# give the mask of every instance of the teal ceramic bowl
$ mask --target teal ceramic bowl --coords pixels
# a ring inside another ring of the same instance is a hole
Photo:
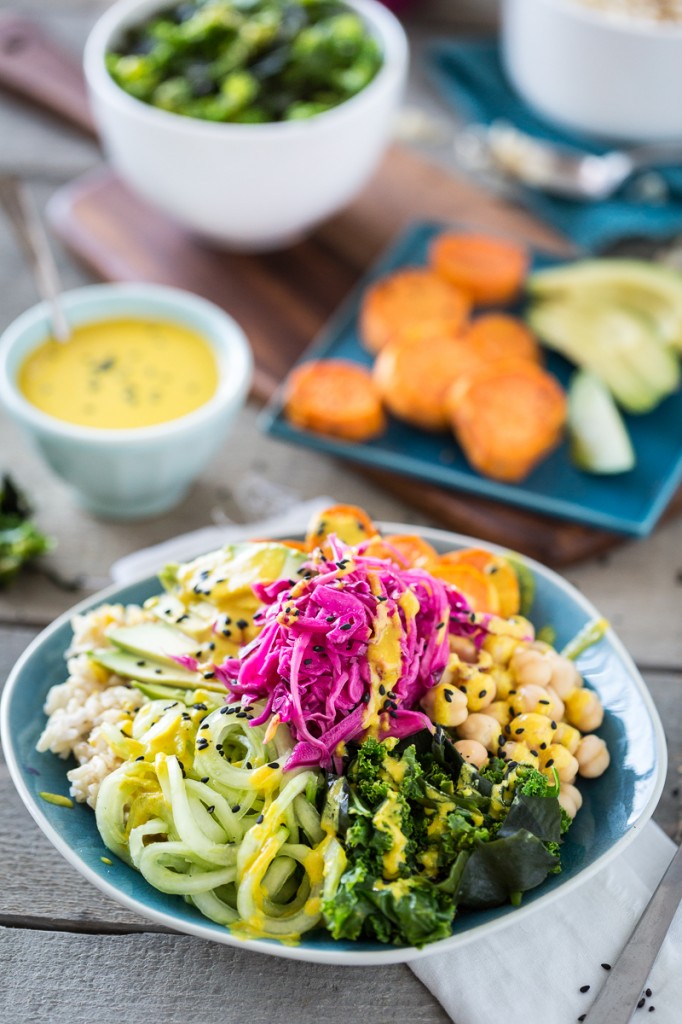
[[[663,730],[649,692],[629,655],[613,632],[583,654],[577,663],[588,684],[598,692],[607,712],[600,732],[611,751],[611,766],[600,779],[580,781],[584,802],[562,848],[563,871],[526,895],[520,909],[507,906],[479,912],[462,912],[456,919],[452,936],[422,949],[387,947],[377,944],[333,941],[323,930],[305,935],[299,946],[283,946],[271,940],[239,940],[177,897],[157,892],[139,874],[112,855],[113,864],[105,865],[100,858],[108,853],[99,837],[93,812],[82,804],[69,809],[44,802],[38,792],[69,793],[65,772],[71,765],[55,756],[36,753],[35,746],[45,722],[42,707],[48,688],[65,677],[63,654],[71,635],[69,621],[73,611],[84,612],[105,601],[139,603],[160,590],[153,576],[124,586],[117,586],[88,599],[57,620],[32,643],[16,665],[6,685],[0,710],[2,741],[10,773],[29,812],[52,843],[85,878],[122,905],[154,921],[181,932],[282,957],[342,965],[376,965],[407,961],[436,952],[450,951],[507,926],[581,885],[624,849],[652,815],[663,786],[667,758]],[[535,575],[536,593],[531,617],[537,626],[553,624],[560,648],[598,614],[595,608],[564,579],[530,559],[526,562]],[[442,551],[481,542],[436,530],[420,529],[420,534]],[[387,532],[415,532],[415,528],[399,524],[383,524]]]
[[[136,519],[161,514],[178,503],[223,442],[234,417],[246,399],[252,375],[252,356],[246,337],[236,322],[217,306],[200,297],[178,289],[148,284],[112,284],[90,286],[64,293],[62,300],[67,318],[72,325],[115,319],[174,322],[199,332],[212,348],[218,365],[218,387],[212,398],[193,412],[161,424],[135,429],[99,429],[70,424],[44,413],[24,398],[17,385],[17,376],[24,359],[49,336],[48,306],[44,303],[30,309],[11,324],[0,338],[0,401],[13,416],[56,474],[71,486],[78,501],[92,514],[113,519]]]

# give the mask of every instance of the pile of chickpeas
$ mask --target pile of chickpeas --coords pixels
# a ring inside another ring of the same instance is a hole
[[[487,636],[480,649],[467,637],[451,637],[448,665],[440,682],[430,690],[421,704],[433,722],[454,731],[458,738],[454,745],[466,760],[480,769],[492,755],[511,761],[532,765],[553,781],[555,770],[560,782],[559,802],[570,817],[574,817],[582,804],[582,796],[574,783],[577,776],[596,778],[609,766],[610,756],[604,740],[593,734],[603,722],[604,711],[597,695],[585,687],[582,678],[573,662],[560,654],[549,644],[536,640],[533,625],[520,615],[508,619],[493,617],[486,622]]]

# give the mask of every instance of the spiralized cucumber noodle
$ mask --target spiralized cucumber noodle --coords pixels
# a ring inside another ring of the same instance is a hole
[[[141,872],[148,882],[163,892],[182,896],[211,920],[230,927],[237,934],[270,937],[289,942],[319,924],[324,887],[335,884],[345,867],[345,856],[338,840],[324,832],[313,800],[322,781],[321,772],[300,769],[284,772],[282,765],[295,746],[287,728],[281,724],[268,740],[265,727],[252,725],[253,716],[238,705],[226,705],[202,716],[179,702],[152,701],[141,708],[134,720],[130,739],[114,726],[109,727],[109,742],[117,743],[121,752],[143,759],[127,761],[103,781],[96,807],[97,826],[107,847]],[[170,736],[179,754],[153,752],[161,743],[167,749]]]

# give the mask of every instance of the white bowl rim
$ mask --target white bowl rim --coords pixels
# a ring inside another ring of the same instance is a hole
[[[61,615],[36,637],[20,657],[8,677],[0,702],[0,737],[10,775],[24,804],[36,823],[48,839],[73,867],[100,891],[128,909],[170,929],[225,944],[283,958],[342,966],[376,966],[408,962],[463,947],[469,942],[498,931],[542,909],[555,900],[578,888],[604,868],[632,842],[652,816],[664,787],[667,765],[667,746],[661,721],[649,691],[633,660],[620,640],[609,626],[607,633],[610,643],[627,668],[631,682],[635,685],[648,710],[654,731],[658,770],[655,787],[639,818],[624,835],[590,865],[571,879],[532,903],[523,905],[496,921],[487,922],[419,949],[411,946],[366,952],[316,950],[236,937],[227,930],[222,934],[207,923],[179,922],[174,915],[145,906],[100,876],[81,859],[49,821],[26,786],[14,749],[9,724],[9,710],[12,693],[17,686],[24,665],[51,634],[68,622],[72,616],[114,596],[122,589],[156,578],[148,575],[142,575],[123,584],[117,583],[85,599]],[[407,524],[381,521],[376,524],[383,533],[417,533],[428,541],[463,547],[482,546],[503,555],[509,555],[509,549],[489,542],[444,530]],[[594,605],[566,580],[557,573],[533,559],[522,555],[525,564],[533,571],[548,578],[592,619],[601,617]]]
[[[116,83],[107,70],[104,59],[110,40],[120,26],[140,5],[140,0],[117,0],[95,23],[86,41],[83,62],[86,79],[92,91],[118,107],[120,111],[145,123],[161,125],[193,135],[216,138],[229,137],[233,141],[263,139],[270,133],[291,137],[310,134],[316,124],[333,125],[354,113],[361,104],[365,104],[390,80],[402,77],[407,64],[409,49],[404,29],[394,14],[377,0],[343,0],[345,5],[355,10],[368,21],[375,30],[384,49],[384,60],[375,77],[358,93],[329,110],[304,120],[275,121],[258,124],[245,124],[230,122],[212,122],[163,110],[132,96]],[[168,0],[149,0],[144,4],[151,9],[168,7]]]
[[[39,409],[23,396],[7,368],[7,356],[14,346],[21,342],[25,332],[39,322],[49,320],[49,304],[43,301],[31,307],[10,323],[0,336],[0,399],[9,411],[38,431],[91,445],[148,442],[170,438],[209,420],[231,403],[237,404],[244,398],[250,385],[253,369],[253,356],[245,333],[236,320],[213,302],[189,291],[165,285],[130,282],[87,285],[60,293],[63,306],[68,313],[91,300],[111,298],[121,303],[121,315],[125,310],[125,303],[152,298],[168,305],[166,320],[174,323],[174,310],[186,309],[201,314],[216,322],[224,336],[224,349],[207,337],[206,342],[219,355],[226,353],[231,365],[229,375],[223,373],[217,358],[219,377],[216,391],[210,399],[189,413],[155,425],[132,428],[102,428],[78,425],[63,421]],[[92,322],[113,318],[114,314],[106,317],[93,316]]]
[[[603,29],[609,29],[630,36],[642,36],[678,44],[682,35],[682,22],[658,22],[652,19],[630,16],[624,13],[593,7],[576,0],[532,0],[533,4],[544,3],[546,7],[554,8],[585,22]]]

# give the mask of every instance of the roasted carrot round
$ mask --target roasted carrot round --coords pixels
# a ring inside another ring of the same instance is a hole
[[[566,396],[555,378],[535,364],[521,360],[498,361],[475,374],[460,378],[452,385],[447,397],[453,431],[471,465],[484,475],[504,481],[515,482],[523,479],[533,468],[559,442],[566,417]]]
[[[499,614],[499,599],[490,577],[486,575],[479,569],[471,565],[457,564],[443,560],[439,560],[429,570],[433,575],[445,581],[462,593],[473,610],[479,612],[485,612],[495,614]]]
[[[426,541],[418,535],[388,535],[384,539],[387,544],[397,551],[408,567],[424,568],[428,569],[439,560],[439,556],[435,549]]]
[[[456,334],[463,325],[470,310],[470,301],[463,293],[432,270],[425,268],[409,268],[389,275],[368,288],[364,296],[360,312],[359,330],[364,345],[372,352],[378,352],[396,336],[415,328],[419,329],[430,326],[443,333]]]
[[[387,345],[379,354],[374,366],[373,377],[377,390],[387,409],[398,418],[427,430],[445,430],[448,426],[448,414],[446,404],[446,396],[459,371],[462,354],[462,345],[455,339],[441,334],[427,339],[415,338]]]
[[[294,369],[288,379],[285,395],[285,414],[291,423],[301,428],[353,441],[364,441],[379,435],[385,427],[385,419],[379,398],[370,371],[359,365],[339,360],[307,362]]]
[[[432,267],[446,280],[466,293],[475,305],[487,305],[510,302],[520,293],[529,261],[524,247],[512,242],[491,236],[474,234],[444,233],[437,237],[431,244],[429,256]]]
[[[323,545],[329,535],[334,534],[343,543],[353,546],[377,536],[378,532],[375,525],[364,510],[358,507],[350,505],[336,505],[325,509],[314,516],[308,526],[306,537],[306,547],[308,551]]]
[[[540,348],[533,334],[523,322],[517,318],[503,313],[485,313],[474,320],[462,331],[461,340],[467,344],[474,355],[480,358],[483,363],[489,363],[497,359],[520,358],[536,363],[541,363],[541,353]]]
[[[441,558],[441,562],[456,565],[469,565],[480,570],[488,577],[497,594],[499,605],[499,614],[506,618],[518,613],[520,608],[520,590],[517,576],[510,563],[504,558],[485,549],[477,548],[468,548],[445,553]]]

